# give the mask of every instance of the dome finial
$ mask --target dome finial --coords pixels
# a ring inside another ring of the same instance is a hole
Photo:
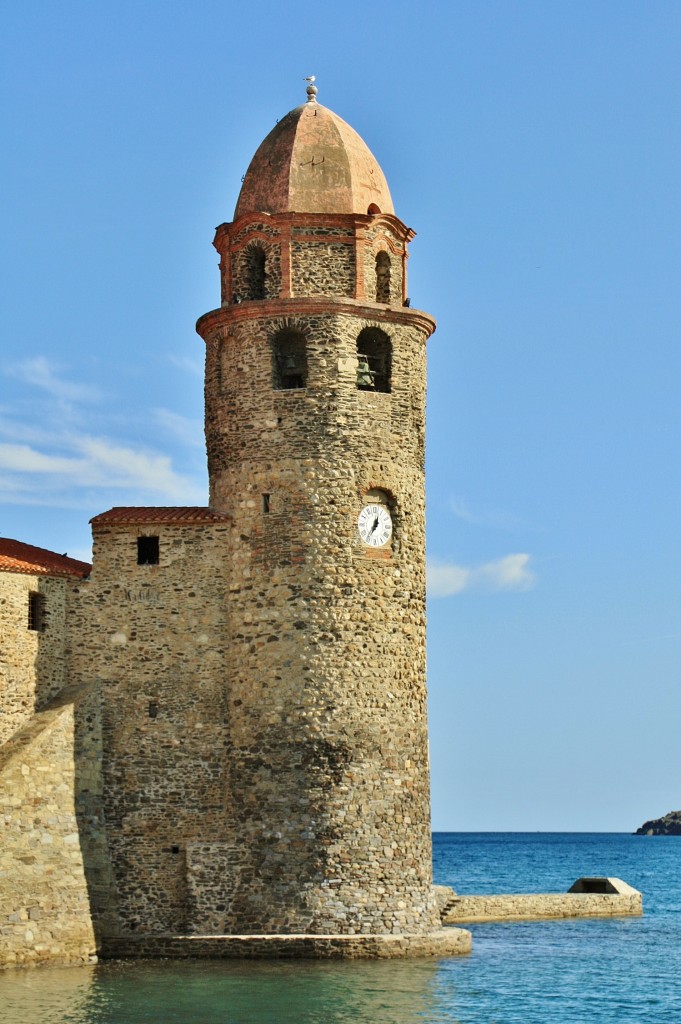
[[[308,97],[307,103],[316,103],[316,96],[318,92],[317,87],[313,84],[316,80],[316,76],[312,75],[311,76],[307,76],[303,79],[309,83],[306,90]]]

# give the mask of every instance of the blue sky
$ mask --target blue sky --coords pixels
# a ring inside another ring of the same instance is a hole
[[[429,660],[434,828],[457,830],[632,830],[645,819],[681,806],[681,600],[679,433],[681,226],[679,117],[681,6],[676,2],[490,0],[238,6],[215,2],[27,2],[0,13],[3,232],[0,376],[0,533],[78,556],[89,550],[89,517],[115,504],[193,504],[207,501],[202,421],[202,349],[193,322],[220,301],[212,228],[232,216],[242,176],[255,149],[277,118],[305,99],[303,76],[316,74],[320,99],[361,133],[386,172],[398,215],[417,230],[409,265],[411,303],[436,315],[439,326],[429,348],[428,452]]]

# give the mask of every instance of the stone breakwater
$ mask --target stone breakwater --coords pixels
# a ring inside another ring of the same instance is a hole
[[[460,896],[453,893],[441,911],[443,923],[449,925],[490,921],[509,921],[595,917],[638,916],[642,914],[642,894],[618,879],[580,879],[568,893],[534,894],[481,895]],[[606,891],[585,891],[590,883]]]

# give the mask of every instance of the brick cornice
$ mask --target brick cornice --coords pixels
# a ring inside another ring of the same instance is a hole
[[[436,328],[436,320],[426,312],[408,307],[390,306],[342,297],[320,296],[254,300],[225,306],[208,312],[199,318],[196,325],[197,332],[204,340],[216,329],[237,323],[258,319],[313,315],[351,315],[372,321],[415,326],[421,330],[429,337]]]
[[[416,232],[393,214],[355,214],[307,213],[290,212],[275,214],[263,213],[245,213],[232,222],[225,222],[217,226],[213,244],[218,251],[222,252],[227,241],[253,224],[253,235],[260,234],[257,225],[269,225],[277,234],[281,231],[290,233],[292,226],[313,228],[323,226],[349,228],[356,233],[371,226],[385,225],[404,243],[410,242],[415,236]]]

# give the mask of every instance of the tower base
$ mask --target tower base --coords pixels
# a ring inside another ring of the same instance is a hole
[[[191,958],[218,959],[376,959],[437,957],[446,958],[469,953],[471,948],[471,932],[460,928],[446,927],[426,934],[325,935],[295,934],[229,935],[180,935],[164,934],[125,936],[106,939],[100,952],[101,959],[133,958],[148,959],[158,958],[187,959]]]

